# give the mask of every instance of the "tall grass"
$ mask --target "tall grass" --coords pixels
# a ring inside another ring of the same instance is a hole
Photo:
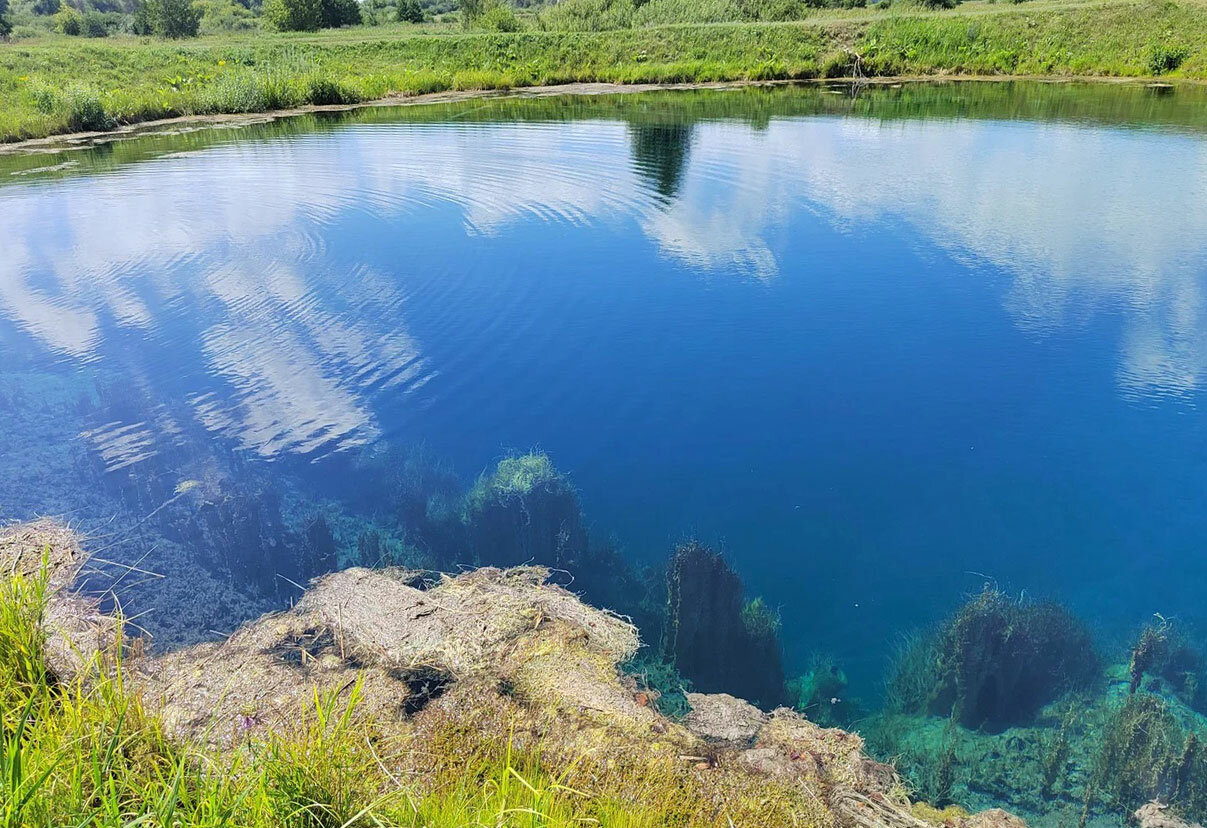
[[[1202,0],[1035,0],[1024,4],[968,3],[956,9],[935,11],[898,2],[888,9],[810,10],[804,0],[614,0],[565,0],[541,14],[537,23],[548,30],[507,33],[434,33],[395,27],[361,28],[312,34],[237,33],[172,44],[117,36],[101,42],[64,38],[0,45],[0,142],[185,115],[269,111],[309,104],[333,104],[459,89],[498,89],[577,82],[679,82],[813,78],[851,73],[856,53],[861,75],[964,74],[1207,78],[1207,4]],[[804,15],[803,23],[735,22],[775,20]]]

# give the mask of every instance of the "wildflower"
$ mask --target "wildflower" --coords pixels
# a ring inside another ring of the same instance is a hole
[[[224,60],[219,60],[218,62],[218,66],[224,66],[226,65],[226,61]]]

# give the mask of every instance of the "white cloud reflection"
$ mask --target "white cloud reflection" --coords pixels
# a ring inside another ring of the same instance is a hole
[[[1207,144],[1196,137],[1062,126],[975,121],[891,122],[814,118],[773,121],[761,132],[732,122],[696,126],[687,169],[674,198],[659,200],[630,161],[629,127],[619,122],[369,127],[287,140],[243,143],[127,167],[115,174],[0,190],[7,235],[0,263],[0,312],[50,350],[79,361],[97,358],[108,331],[156,332],[159,314],[182,309],[200,320],[198,352],[236,392],[228,401],[200,388],[190,399],[198,422],[264,454],[357,444],[379,432],[367,399],[370,387],[421,381],[426,374],[418,343],[399,325],[408,313],[396,280],[366,268],[339,267],[327,252],[329,223],[353,208],[399,218],[440,202],[457,208],[470,234],[497,234],[532,216],[578,223],[633,218],[665,255],[698,269],[771,279],[789,264],[778,260],[793,209],[803,204],[840,225],[895,220],[956,256],[972,256],[1010,274],[1007,308],[1022,329],[1041,336],[1108,305],[1124,311],[1118,374],[1123,389],[1140,394],[1188,392],[1207,379],[1207,323],[1203,291],[1207,222]]]

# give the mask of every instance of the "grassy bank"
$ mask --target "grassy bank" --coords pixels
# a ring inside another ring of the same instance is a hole
[[[78,676],[63,682],[49,669],[43,621],[47,598],[45,578],[0,575],[0,826],[94,826],[98,828],[228,826],[243,828],[472,828],[567,828],[584,825],[642,828],[669,825],[720,827],[725,821],[701,816],[712,807],[683,774],[644,775],[627,780],[623,796],[571,762],[555,770],[532,751],[515,750],[505,726],[488,736],[468,725],[452,720],[428,733],[420,748],[413,738],[381,730],[357,709],[362,686],[358,681],[335,693],[316,695],[308,722],[285,737],[250,733],[241,747],[224,755],[169,740],[162,722],[125,688],[123,664],[93,660]]]
[[[256,33],[208,37],[175,43],[126,36],[97,41],[50,36],[0,46],[0,140],[11,141],[185,115],[273,111],[308,104],[336,104],[448,90],[495,89],[589,81],[627,83],[835,77],[853,75],[922,75],[943,74],[1143,77],[1160,73],[1176,77],[1207,78],[1207,4],[1199,0],[1103,0],[1099,2],[1002,4],[968,3],[952,10],[866,9],[821,12],[802,22],[672,25],[601,32],[462,33],[405,27],[356,28],[303,35]]]

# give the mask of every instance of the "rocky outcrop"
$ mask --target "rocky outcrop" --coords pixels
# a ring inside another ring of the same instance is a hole
[[[505,738],[590,768],[593,779],[622,778],[639,786],[643,774],[677,774],[696,796],[721,808],[730,802],[757,803],[766,817],[781,824],[922,827],[893,768],[866,757],[859,735],[820,727],[784,707],[768,715],[732,696],[690,694],[691,712],[682,723],[662,716],[635,682],[618,668],[640,646],[636,629],[625,619],[589,606],[563,588],[547,583],[544,568],[523,567],[505,570],[486,568],[433,580],[402,570],[349,569],[317,579],[294,607],[244,625],[224,641],[126,660],[126,686],[160,714],[169,733],[180,740],[224,751],[268,733],[287,733],[315,716],[315,697],[358,696],[356,711],[376,732],[406,737],[411,766],[400,771],[422,779],[427,746],[454,732],[467,743]],[[44,549],[53,588],[45,631],[57,651],[86,652],[113,645],[113,622],[68,589],[85,559],[72,533],[51,523],[9,527],[0,538],[0,559],[7,569],[32,573]],[[977,825],[1006,824],[990,819]]]

